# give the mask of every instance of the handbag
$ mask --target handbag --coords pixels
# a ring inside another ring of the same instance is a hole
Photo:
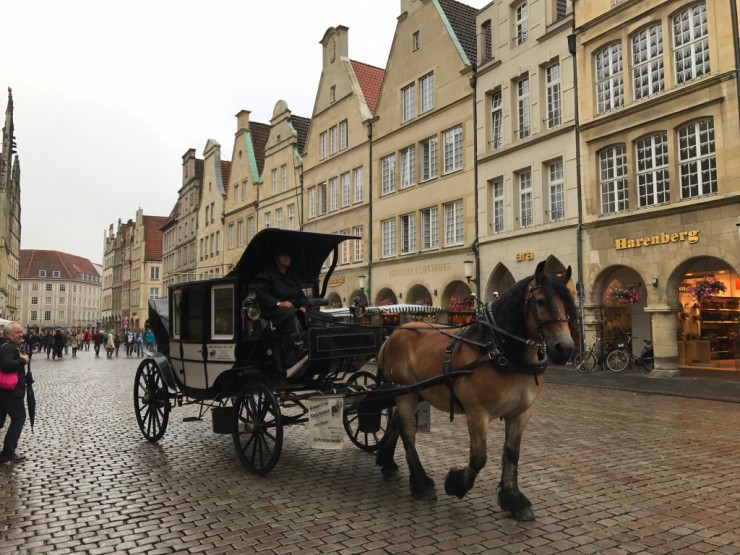
[[[3,371],[0,371],[0,389],[5,390],[14,390],[18,383],[18,372],[11,372],[7,373]]]

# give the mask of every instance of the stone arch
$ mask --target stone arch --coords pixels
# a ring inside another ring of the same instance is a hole
[[[666,302],[670,308],[681,309],[678,297],[679,286],[687,273],[694,273],[710,269],[720,269],[733,270],[740,275],[740,270],[733,268],[732,264],[725,259],[710,255],[698,255],[700,256],[689,257],[677,264],[669,275],[666,281]]]
[[[387,287],[379,290],[375,298],[374,305],[378,306],[384,304],[397,304],[397,298],[393,290]]]
[[[495,292],[500,293],[515,284],[516,280],[511,272],[506,266],[506,265],[499,262],[494,268],[489,277],[483,290],[484,292],[484,297],[481,301],[486,302],[492,300]]]
[[[467,283],[459,280],[456,280],[449,283],[445,288],[442,294],[441,301],[441,308],[447,309],[449,305],[450,299],[454,296],[465,298],[470,296],[472,292],[471,289]]]
[[[410,288],[407,297],[407,302],[410,304],[418,304],[431,305],[433,304],[432,297],[431,293],[428,288],[420,284],[416,284]]]
[[[339,308],[343,306],[341,296],[335,292],[331,292],[326,297],[328,304],[328,308]]]

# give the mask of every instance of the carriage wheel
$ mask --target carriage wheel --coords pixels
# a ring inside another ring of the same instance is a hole
[[[135,375],[134,392],[134,408],[138,424],[143,435],[149,442],[156,442],[164,435],[168,422],[170,410],[169,394],[161,371],[155,362],[150,359],[146,359],[139,366]]]
[[[361,414],[355,410],[345,408],[343,415],[343,422],[345,430],[351,442],[365,452],[375,452],[388,427],[392,409],[383,409],[379,413],[367,415]],[[372,389],[378,385],[378,378],[369,371],[357,371],[347,381],[348,386],[355,385],[362,386]]]
[[[255,382],[247,385],[239,394],[235,400],[235,415],[236,421],[233,436],[234,444],[238,455],[242,463],[252,474],[265,475],[273,469],[280,456],[283,440],[283,427],[281,411],[274,394],[265,384]]]
[[[630,359],[629,354],[625,351],[620,349],[616,349],[608,354],[606,361],[607,367],[613,372],[621,372],[626,369],[629,363]]]
[[[595,368],[597,361],[596,355],[590,351],[586,351],[584,352],[580,352],[575,356],[573,361],[574,367],[578,372],[585,373],[591,372]]]

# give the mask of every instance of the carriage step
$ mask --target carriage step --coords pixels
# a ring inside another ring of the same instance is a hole
[[[183,422],[189,422],[198,421],[202,421],[203,419],[199,417],[184,417],[183,420]]]

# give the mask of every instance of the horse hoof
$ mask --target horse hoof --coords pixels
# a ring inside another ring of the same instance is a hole
[[[397,465],[395,468],[382,468],[382,475],[384,480],[387,481],[397,480],[399,477],[399,473]]]
[[[435,489],[435,484],[433,480],[427,477],[425,479],[416,481],[410,480],[411,491],[414,498],[418,500],[437,500],[437,495]]]
[[[510,515],[514,520],[522,522],[523,521],[535,521],[535,515],[530,507],[525,507],[519,511]]]
[[[445,483],[445,492],[449,495],[462,499],[466,494],[468,490],[465,486],[464,481],[464,469],[451,469],[448,473]]]
[[[437,501],[437,495],[435,489],[430,489],[432,490],[427,490],[415,492],[412,492],[412,495],[415,499],[425,501]]]

